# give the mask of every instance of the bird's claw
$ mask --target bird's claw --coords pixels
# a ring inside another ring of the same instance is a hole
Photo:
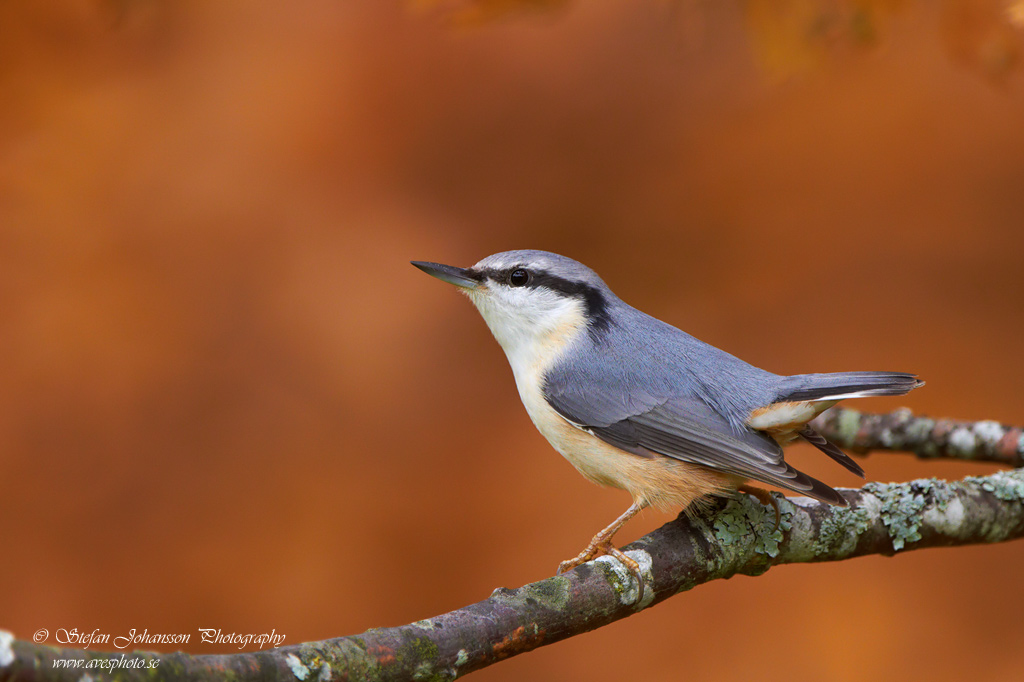
[[[556,575],[560,575],[600,556],[608,555],[617,559],[630,571],[637,582],[638,590],[637,603],[641,602],[644,596],[645,586],[639,563],[614,546],[609,541],[603,542],[592,542],[577,557],[560,562]]]
[[[560,562],[556,575],[560,575],[606,553],[610,545],[603,547],[595,543],[591,543],[586,549],[574,558]]]

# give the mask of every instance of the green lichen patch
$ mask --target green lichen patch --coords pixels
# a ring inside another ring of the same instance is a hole
[[[435,629],[435,624],[429,619],[412,622],[411,624],[412,626],[422,630],[430,631]]]
[[[895,551],[901,550],[908,544],[921,540],[920,528],[925,509],[934,502],[937,509],[944,510],[949,501],[949,494],[942,483],[933,479],[921,479],[905,484],[870,483],[864,486],[864,490],[878,498],[881,503],[879,514],[890,536]]]
[[[910,421],[905,428],[906,440],[909,443],[919,444],[916,450],[917,454],[930,455],[936,455],[939,451],[938,447],[930,437],[935,425],[935,420],[925,417],[919,417]]]
[[[952,487],[944,482],[933,479],[919,481],[922,485],[928,482],[929,486],[928,491],[931,503],[939,512],[945,512],[950,503],[956,501],[956,495]]]
[[[714,537],[724,550],[731,549],[741,550],[748,547],[756,553],[773,558],[778,557],[780,544],[784,539],[784,531],[791,529],[791,512],[788,519],[780,502],[780,518],[779,527],[775,528],[776,515],[773,507],[756,503],[750,498],[743,497],[729,500],[723,509],[714,517],[713,526]]]
[[[814,545],[803,540],[814,536],[814,524],[811,517],[803,507],[789,498],[782,497],[779,501],[782,518],[780,528],[789,534],[789,542],[785,545],[786,561],[791,562],[799,562],[808,561],[814,558],[815,552]],[[812,505],[814,503],[807,498],[795,498]]]
[[[840,412],[837,425],[839,439],[848,446],[854,444],[860,425],[861,413],[855,410],[847,408]]]
[[[860,504],[852,507],[832,507],[827,515],[822,519],[811,549],[814,555],[840,558],[852,554],[856,548],[859,538],[873,526],[878,516],[879,504],[875,498],[868,496],[862,496]]]
[[[452,677],[445,671],[439,671],[436,667],[439,654],[439,648],[437,644],[427,637],[411,637],[395,650],[395,659],[398,665],[406,669],[413,668],[412,679],[428,681],[437,680],[446,680]]]
[[[733,499],[728,501],[723,509],[715,515],[713,523],[714,535],[719,544],[729,547],[735,546],[749,542],[753,534],[753,529],[743,507],[738,500]]]
[[[983,477],[966,477],[963,482],[972,483],[978,485],[987,492],[991,493],[1000,500],[1009,501],[1024,501],[1024,470],[1020,469],[1009,471],[1003,471]]]
[[[454,677],[446,671],[437,671],[432,663],[425,662],[417,665],[412,674],[411,679],[417,682],[446,682]]]
[[[924,494],[915,494],[903,486],[894,484],[875,483],[867,485],[863,488],[881,501],[880,516],[889,533],[895,552],[903,549],[908,542],[915,542],[921,539],[920,529],[920,515],[925,506]]]
[[[527,607],[541,607],[557,611],[563,610],[569,601],[571,580],[568,575],[559,575],[515,589],[499,588],[492,593],[491,598],[496,601],[510,605],[519,605]]]
[[[437,657],[439,650],[437,644],[427,637],[413,637],[408,640],[400,647],[396,650],[396,657],[400,662],[403,659],[417,661],[427,661],[432,660]]]

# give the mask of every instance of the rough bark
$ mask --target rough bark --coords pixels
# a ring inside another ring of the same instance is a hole
[[[836,407],[829,410],[815,420],[815,429],[844,449],[861,454],[875,450],[910,452],[921,458],[951,458],[1000,463],[1015,467],[1024,466],[1024,430],[989,420],[972,422],[947,419],[933,419],[926,416],[916,416],[908,409],[904,408],[885,414],[862,413],[856,410]]]

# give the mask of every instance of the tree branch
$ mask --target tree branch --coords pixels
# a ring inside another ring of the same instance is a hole
[[[916,416],[908,409],[902,408],[887,414],[862,413],[852,409],[835,407],[829,410],[817,418],[812,424],[820,433],[841,447],[863,454],[873,450],[901,451],[910,452],[923,459],[948,458],[994,462],[1016,467],[1024,466],[1024,430],[989,420],[972,422],[947,419],[932,419],[925,416]]]
[[[615,558],[602,557],[570,572],[515,589],[498,588],[488,599],[430,619],[397,627],[372,629],[358,635],[258,652],[229,655],[162,654],[142,652],[128,654],[52,648],[16,640],[0,630],[0,682],[79,681],[87,673],[93,679],[117,677],[125,682],[152,680],[274,679],[325,682],[332,680],[450,680],[512,656],[612,623],[703,583],[739,574],[758,575],[779,564],[839,560],[874,554],[891,555],[905,550],[997,542],[1024,537],[1024,469],[954,482],[924,479],[901,484],[868,483],[862,489],[841,491],[851,505],[844,509],[807,499],[776,496],[781,510],[781,524],[773,531],[774,511],[746,496],[720,501],[712,515],[693,520],[682,515],[624,549],[641,566],[645,586],[643,602],[636,604],[639,588],[632,574]],[[889,418],[900,424],[914,421],[906,412],[880,416],[858,415],[854,442],[871,449],[877,442],[892,450],[897,442],[918,443],[913,437],[900,442],[883,435],[891,426],[875,428]],[[124,667],[133,661],[158,663],[156,670]],[[958,428],[978,435],[978,425],[949,421]],[[949,433],[934,422],[928,433]],[[80,662],[77,667],[58,667],[60,661]],[[950,436],[936,449],[950,451]]]

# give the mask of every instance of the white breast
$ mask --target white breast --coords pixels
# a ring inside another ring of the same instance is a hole
[[[593,438],[565,420],[549,405],[543,394],[545,372],[556,363],[577,338],[579,334],[586,334],[586,324],[580,319],[567,321],[546,335],[528,343],[505,349],[512,369],[521,399],[529,415],[537,428],[559,452],[573,461],[572,451],[577,448],[580,435]]]
[[[611,472],[595,471],[594,450],[610,448],[619,455],[626,454],[605,444],[591,434],[573,425],[560,416],[547,402],[543,394],[544,375],[588,330],[581,302],[574,299],[552,296],[521,300],[513,309],[485,295],[476,295],[470,290],[469,295],[505,352],[511,366],[521,399],[531,419],[542,435],[586,477],[604,484],[611,484]]]
[[[536,427],[558,453],[564,456],[583,476],[596,483],[634,491],[633,477],[626,475],[639,458],[604,442],[585,429],[569,422],[554,410],[543,395],[544,374],[578,339],[579,335],[588,333],[581,314],[577,319],[569,319],[533,344],[523,344],[506,351],[523,404]]]

